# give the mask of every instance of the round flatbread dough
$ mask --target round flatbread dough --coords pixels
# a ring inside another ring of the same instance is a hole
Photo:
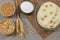
[[[1,14],[6,17],[12,16],[15,12],[15,7],[13,3],[9,2],[6,2],[1,5],[1,9],[0,10],[1,10]]]
[[[39,25],[43,28],[49,29],[53,29],[57,27],[59,25],[60,19],[59,20],[60,14],[60,8],[55,4],[51,2],[47,2],[43,4],[39,9],[37,13],[37,21]]]
[[[13,21],[9,19],[4,19],[6,20],[2,20],[0,23],[0,30],[1,34],[8,35],[12,34],[13,33],[15,29],[15,25]]]

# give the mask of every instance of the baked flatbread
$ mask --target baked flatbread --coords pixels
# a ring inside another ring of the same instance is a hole
[[[1,5],[1,9],[0,10],[1,10],[1,14],[6,17],[12,16],[15,12],[15,7],[13,3],[9,2],[6,2]]]
[[[37,21],[40,26],[44,28],[51,29],[53,29],[57,27],[60,21],[59,16],[60,18],[60,8],[55,4],[51,2],[47,2],[45,3],[40,7],[38,12],[37,13]]]
[[[0,32],[5,35],[8,35],[13,33],[15,29],[15,25],[13,21],[9,19],[4,19],[6,20],[2,20],[0,23]]]

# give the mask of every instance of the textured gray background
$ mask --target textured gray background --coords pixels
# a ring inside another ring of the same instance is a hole
[[[43,40],[39,34],[35,30],[32,25],[29,23],[29,21],[25,18],[25,16],[21,14],[21,18],[24,22],[26,24],[25,29],[27,27],[26,31],[27,30],[28,33],[30,37],[30,40]],[[44,40],[60,40],[60,28],[59,28],[53,33],[45,39]],[[0,34],[0,40],[20,40],[22,38],[19,35],[4,36],[4,35]],[[10,1],[10,2],[14,3],[12,0],[0,0],[0,6],[3,3],[7,1]],[[0,13],[0,20],[2,20],[3,18],[6,18],[2,16]],[[13,17],[10,18],[13,19],[15,21],[16,20],[16,16],[15,15]],[[23,40],[27,40],[26,38],[23,37]],[[30,31],[33,31],[33,32]],[[35,32],[33,33],[33,32]]]

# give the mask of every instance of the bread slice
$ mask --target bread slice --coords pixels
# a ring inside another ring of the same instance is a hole
[[[44,28],[51,29],[53,29],[57,27],[60,21],[59,16],[60,18],[60,8],[55,4],[51,2],[47,2],[43,4],[39,9],[37,13],[37,21],[40,26]]]
[[[2,20],[0,23],[0,30],[1,34],[5,35],[9,35],[13,33],[15,29],[15,25],[13,21],[10,19],[4,19],[6,20]]]

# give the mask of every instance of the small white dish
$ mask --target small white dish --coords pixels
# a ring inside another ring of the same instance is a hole
[[[30,13],[34,10],[34,6],[31,2],[27,1],[25,1],[21,3],[20,7],[22,12],[29,14]]]

